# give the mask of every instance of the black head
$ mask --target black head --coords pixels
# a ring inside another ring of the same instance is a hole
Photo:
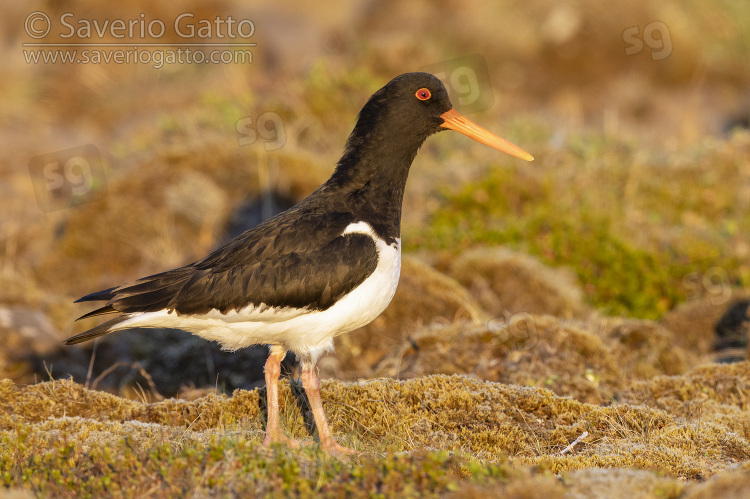
[[[370,97],[360,112],[355,127],[347,141],[344,153],[338,164],[332,180],[336,183],[351,183],[355,186],[365,184],[376,172],[404,178],[419,148],[428,136],[442,130],[444,119],[440,116],[452,108],[446,89],[439,79],[427,73],[408,73],[396,77]]]
[[[378,234],[390,241],[399,235],[402,198],[410,166],[420,146],[431,135],[445,129],[451,129],[497,149],[527,160],[533,159],[528,153],[468,120],[453,109],[446,89],[442,82],[433,75],[416,72],[397,76],[371,96],[360,112],[354,129],[347,140],[344,152],[331,178],[311,198],[315,200],[325,200],[327,210],[333,204],[372,225]]]
[[[339,186],[346,184],[357,190],[366,184],[377,174],[388,176],[396,183],[404,183],[410,166],[419,148],[428,136],[445,129],[452,129],[492,147],[523,159],[533,160],[529,154],[507,141],[480,127],[453,110],[446,88],[438,78],[430,74],[415,72],[397,76],[370,97],[359,114],[356,125],[347,141],[344,152],[331,179],[331,183]]]
[[[431,74],[416,72],[403,74],[394,78],[371,97],[361,111],[357,125],[376,127],[381,123],[385,123],[394,135],[409,135],[419,140],[420,144],[427,136],[442,130],[441,126],[444,121],[440,116],[453,108],[446,89],[440,80]]]
[[[346,150],[357,158],[368,149],[374,156],[390,155],[403,156],[410,163],[418,149],[427,137],[437,132],[447,129],[452,129],[489,146],[526,160],[532,160],[532,156],[511,143],[480,127],[453,110],[446,88],[438,78],[428,73],[415,72],[403,74],[394,78],[371,97],[360,112],[355,128],[347,143]]]

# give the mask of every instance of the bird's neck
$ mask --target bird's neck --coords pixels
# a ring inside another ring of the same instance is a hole
[[[345,204],[345,209],[352,212],[357,219],[369,223],[381,237],[389,243],[400,237],[400,226],[403,196],[410,167],[421,145],[427,137],[415,137],[407,133],[399,134],[392,130],[376,130],[365,133],[355,129],[349,138],[343,155],[337,164],[335,172],[324,187]]]

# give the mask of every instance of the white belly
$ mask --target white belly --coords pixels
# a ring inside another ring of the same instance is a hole
[[[357,233],[369,235],[375,242],[379,257],[375,271],[362,283],[326,310],[319,311],[291,308],[270,308],[264,305],[251,307],[223,314],[215,310],[205,315],[197,316],[170,314],[166,310],[139,314],[119,324],[116,329],[139,327],[158,327],[183,329],[206,339],[219,342],[223,349],[232,351],[255,344],[278,344],[302,356],[310,356],[314,362],[324,352],[333,348],[333,337],[364,326],[375,319],[389,304],[395,292],[399,280],[401,257],[400,239],[390,246],[377,236],[370,225],[364,222],[349,224],[342,234]]]

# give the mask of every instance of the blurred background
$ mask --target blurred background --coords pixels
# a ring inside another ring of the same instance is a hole
[[[230,356],[186,333],[154,331],[123,332],[80,347],[61,348],[59,341],[96,324],[97,320],[73,321],[91,308],[73,303],[79,296],[194,261],[260,220],[299,201],[328,178],[366,98],[396,75],[412,71],[430,71],[445,81],[457,110],[536,156],[529,165],[454,134],[440,134],[426,142],[411,170],[403,216],[404,272],[397,298],[385,314],[365,329],[339,338],[337,353],[321,361],[321,375],[352,379],[378,375],[403,376],[415,333],[426,327],[511,327],[516,313],[545,314],[566,320],[649,320],[670,331],[669,342],[685,350],[684,359],[714,359],[723,348],[734,358],[744,358],[750,263],[750,6],[740,2],[576,2],[340,1],[325,4],[183,0],[165,5],[133,0],[112,4],[83,0],[4,2],[0,100],[0,301],[1,375],[23,382],[70,376],[93,387],[130,394],[135,386],[157,398],[187,389],[253,387],[261,382],[265,349],[250,349]],[[528,336],[506,350],[533,349]]]

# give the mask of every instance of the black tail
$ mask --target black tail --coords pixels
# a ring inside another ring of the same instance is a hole
[[[82,333],[67,339],[64,343],[70,345],[83,342],[112,332],[112,328],[138,313],[158,311],[168,307],[172,299],[190,278],[195,271],[194,267],[188,266],[142,278],[132,283],[95,292],[78,299],[75,303],[89,301],[108,301],[105,305],[82,316],[78,320],[101,315],[117,313],[121,315]]]
[[[76,320],[84,319],[90,317],[113,313],[117,313],[118,311],[108,304],[100,308],[86,314],[80,317]]]
[[[111,328],[124,321],[130,318],[130,315],[122,315],[101,324],[82,333],[64,340],[65,345],[72,345],[93,339],[113,332]]]
[[[95,292],[80,298],[74,303],[89,301],[107,301],[111,300],[114,296],[113,291],[117,289],[117,287],[113,287],[108,289]]]

